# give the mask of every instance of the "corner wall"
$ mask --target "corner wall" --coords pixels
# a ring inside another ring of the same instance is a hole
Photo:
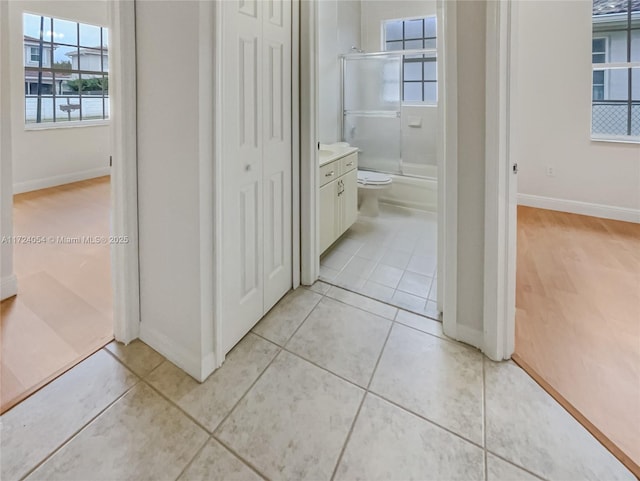
[[[13,155],[13,176],[14,194],[109,174],[110,125],[73,127],[38,130],[24,130],[24,89],[22,12],[27,12],[104,26],[108,26],[107,0],[72,1],[58,0],[15,0],[8,2],[10,46],[12,149]]]
[[[522,204],[631,221],[640,222],[640,145],[590,141],[591,111],[591,2],[559,1],[542,1],[519,2],[518,69],[518,87],[521,99],[517,106],[520,123],[518,130],[519,199]],[[553,167],[554,176],[547,176],[547,167]],[[544,35],[541,35],[540,25],[544,25]]]

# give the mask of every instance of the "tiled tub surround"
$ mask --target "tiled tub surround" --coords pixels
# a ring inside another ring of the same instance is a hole
[[[107,346],[1,417],[1,480],[250,480],[473,480],[499,481],[528,480],[634,480],[633,476],[574,419],[512,362],[493,363],[471,348],[443,337],[440,323],[320,282],[308,289],[301,288],[287,295],[231,352],[222,367],[201,385],[139,340],[126,347],[115,344]]]
[[[320,279],[327,282],[413,312],[437,319],[439,315],[437,308],[437,214],[414,210],[380,203],[380,216],[373,218],[359,216],[357,221],[320,259]]]

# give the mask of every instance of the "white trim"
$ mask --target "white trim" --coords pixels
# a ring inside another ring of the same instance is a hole
[[[518,196],[518,205],[571,213],[609,219],[636,223],[640,223],[640,209],[636,209],[612,206],[572,200],[547,197],[520,193]]]
[[[441,37],[445,40],[437,45],[444,44],[444,55],[440,56],[439,67],[439,76],[441,87],[441,98],[444,102],[444,108],[440,108],[440,118],[443,129],[441,144],[438,154],[438,248],[439,255],[438,270],[438,306],[443,314],[443,331],[448,336],[458,340],[457,309],[457,286],[458,190],[458,151],[457,50],[457,2],[440,0],[439,4],[442,12]]]
[[[107,166],[88,170],[59,175],[22,182],[16,183],[13,186],[13,193],[18,194],[53,187],[90,179],[110,175],[111,169]]]
[[[140,337],[146,343],[152,346],[171,362],[179,367],[199,382],[205,381],[209,374],[214,370],[215,362],[214,354],[210,353],[202,359],[199,352],[184,349],[170,338],[150,325],[150,323],[142,323],[140,326]]]
[[[291,49],[292,99],[291,105],[292,113],[292,120],[291,124],[292,132],[292,244],[292,286],[294,290],[301,285],[301,220],[300,216],[301,208],[300,204],[301,198],[301,181],[300,166],[301,162],[300,137],[300,75],[297,75],[300,71],[300,2],[292,2],[292,34]]]
[[[214,142],[213,147],[213,200],[214,204],[213,257],[214,277],[215,281],[213,294],[214,304],[214,324],[213,328],[215,357],[214,362],[214,368],[220,367],[223,363],[226,355],[222,344],[223,316],[223,252],[222,248],[223,244],[222,222],[223,216],[223,151],[222,146],[224,115],[219,106],[223,106],[223,72],[219,67],[222,63],[223,53],[223,9],[222,2],[214,2],[214,39],[216,66],[213,87],[214,92],[213,131]]]
[[[111,254],[114,324],[114,336],[119,341],[127,343],[139,337],[140,319],[138,236],[137,165],[137,111],[135,2],[108,2],[108,10],[111,29],[111,50],[112,59],[110,77],[110,100],[112,107],[112,134],[111,145],[113,161],[111,191],[112,213],[112,236],[127,235],[129,239],[129,244],[112,245]]]
[[[512,164],[513,154],[511,139],[511,118],[513,99],[511,79],[515,77],[516,63],[512,57],[516,49],[512,26],[512,8],[516,2],[509,1],[487,2],[486,47],[486,88],[485,217],[483,321],[484,330],[481,348],[488,357],[496,361],[510,358],[515,346],[515,281],[515,250],[515,181]]]
[[[484,333],[480,330],[474,329],[468,326],[461,324],[457,324],[457,335],[455,339],[459,341],[482,350],[480,346],[483,346],[484,338]]]
[[[198,131],[199,204],[200,262],[200,349],[198,361],[199,366],[196,378],[202,382],[219,366],[218,362],[215,335],[216,330],[215,301],[214,291],[215,287],[214,268],[214,221],[222,219],[214,214],[214,189],[213,185],[215,142],[210,134],[214,119],[216,102],[215,101],[216,69],[215,62],[221,58],[216,55],[215,7],[213,2],[200,2],[199,7],[199,67],[198,71],[199,101],[202,108],[199,109]]]
[[[14,296],[17,294],[17,278],[15,274],[10,275],[0,279],[0,300],[4,300]]]
[[[301,157],[300,168],[301,184],[300,188],[301,234],[301,283],[305,285],[311,285],[319,278],[319,259],[320,255],[318,222],[319,216],[319,196],[317,146],[317,113],[318,99],[317,76],[317,4],[317,0],[300,2],[300,123],[300,143]]]

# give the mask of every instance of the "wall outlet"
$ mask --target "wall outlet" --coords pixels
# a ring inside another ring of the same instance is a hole
[[[550,166],[547,166],[546,171],[546,175],[550,177],[554,177],[555,175],[555,171],[554,167]]]

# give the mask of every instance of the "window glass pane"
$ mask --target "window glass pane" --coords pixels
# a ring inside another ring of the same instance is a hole
[[[405,63],[404,68],[404,79],[408,81],[413,81],[422,80],[422,73],[421,71],[422,67],[421,63],[409,62],[410,63]]]
[[[631,31],[631,62],[640,62],[640,29],[636,29]],[[640,19],[638,21],[640,24]]]
[[[385,41],[396,40],[402,40],[402,21],[390,21],[385,23]]]
[[[84,47],[80,49],[79,56],[79,64],[80,70],[95,72],[101,72],[101,54],[100,50],[84,48]]]
[[[103,70],[104,72],[108,72],[109,70],[108,53],[107,51],[103,51],[102,62],[103,66]]]
[[[409,41],[405,41],[405,46],[404,48],[408,50],[411,49],[422,49],[423,47],[423,40],[407,40]]]
[[[424,48],[431,49],[435,49],[436,47],[436,43],[437,43],[436,39],[425,39],[424,42]]]
[[[103,118],[103,112],[102,108],[103,104],[101,95],[92,95],[84,96],[84,94],[81,101],[82,103],[82,120],[97,120]]]
[[[79,24],[80,36],[79,42],[80,46],[85,47],[100,47],[100,27],[81,23]]]
[[[57,69],[69,70],[74,69],[78,70],[77,59],[77,48],[68,46],[54,45],[54,67]]]
[[[23,17],[23,31],[24,35],[38,40],[40,39],[40,34],[41,18],[44,18],[43,35],[43,41],[51,41],[51,17],[42,17],[38,15],[24,14]]]
[[[390,51],[401,50],[403,49],[403,42],[401,41],[393,41],[391,42],[387,42],[386,45],[386,51]]]
[[[602,53],[603,54],[598,54],[594,53],[592,56],[592,63],[605,63],[606,61],[606,54]]]
[[[594,71],[593,74],[593,84],[596,85],[604,85],[604,82],[605,72],[601,70],[599,71]]]
[[[103,28],[102,30],[103,40],[103,45],[104,47],[108,47],[109,43],[109,39],[108,30],[107,28]]]
[[[25,123],[29,124],[37,122],[38,108],[38,98],[35,96],[26,96],[25,101]],[[53,122],[53,99],[49,96],[45,97],[42,97],[40,106],[41,122]]]
[[[427,80],[437,80],[437,65],[435,61],[426,61],[424,64],[424,79]]]
[[[594,38],[592,41],[592,50],[594,53],[597,52],[605,52],[606,44],[606,39],[604,38]]]
[[[628,135],[628,69],[609,69],[602,72],[594,72],[594,79],[600,80],[604,80],[604,86],[594,85],[593,90],[592,121],[592,132],[597,135],[623,136]]]
[[[627,32],[623,30],[608,32],[610,39],[608,47],[608,62],[627,62]]]
[[[54,28],[53,37],[54,42],[76,45],[78,41],[77,30],[77,23],[59,19],[54,19],[53,24]]]
[[[437,83],[433,82],[424,82],[424,102],[431,104],[437,104]]]
[[[56,97],[56,122],[72,121],[76,121],[80,120],[80,98],[77,96],[73,96],[69,97]]]
[[[405,21],[405,39],[423,39],[423,19],[418,20],[411,20]]]
[[[422,82],[404,82],[404,101],[422,101]]]
[[[428,17],[424,19],[425,25],[425,37],[435,37],[437,36],[436,29],[436,17]]]

